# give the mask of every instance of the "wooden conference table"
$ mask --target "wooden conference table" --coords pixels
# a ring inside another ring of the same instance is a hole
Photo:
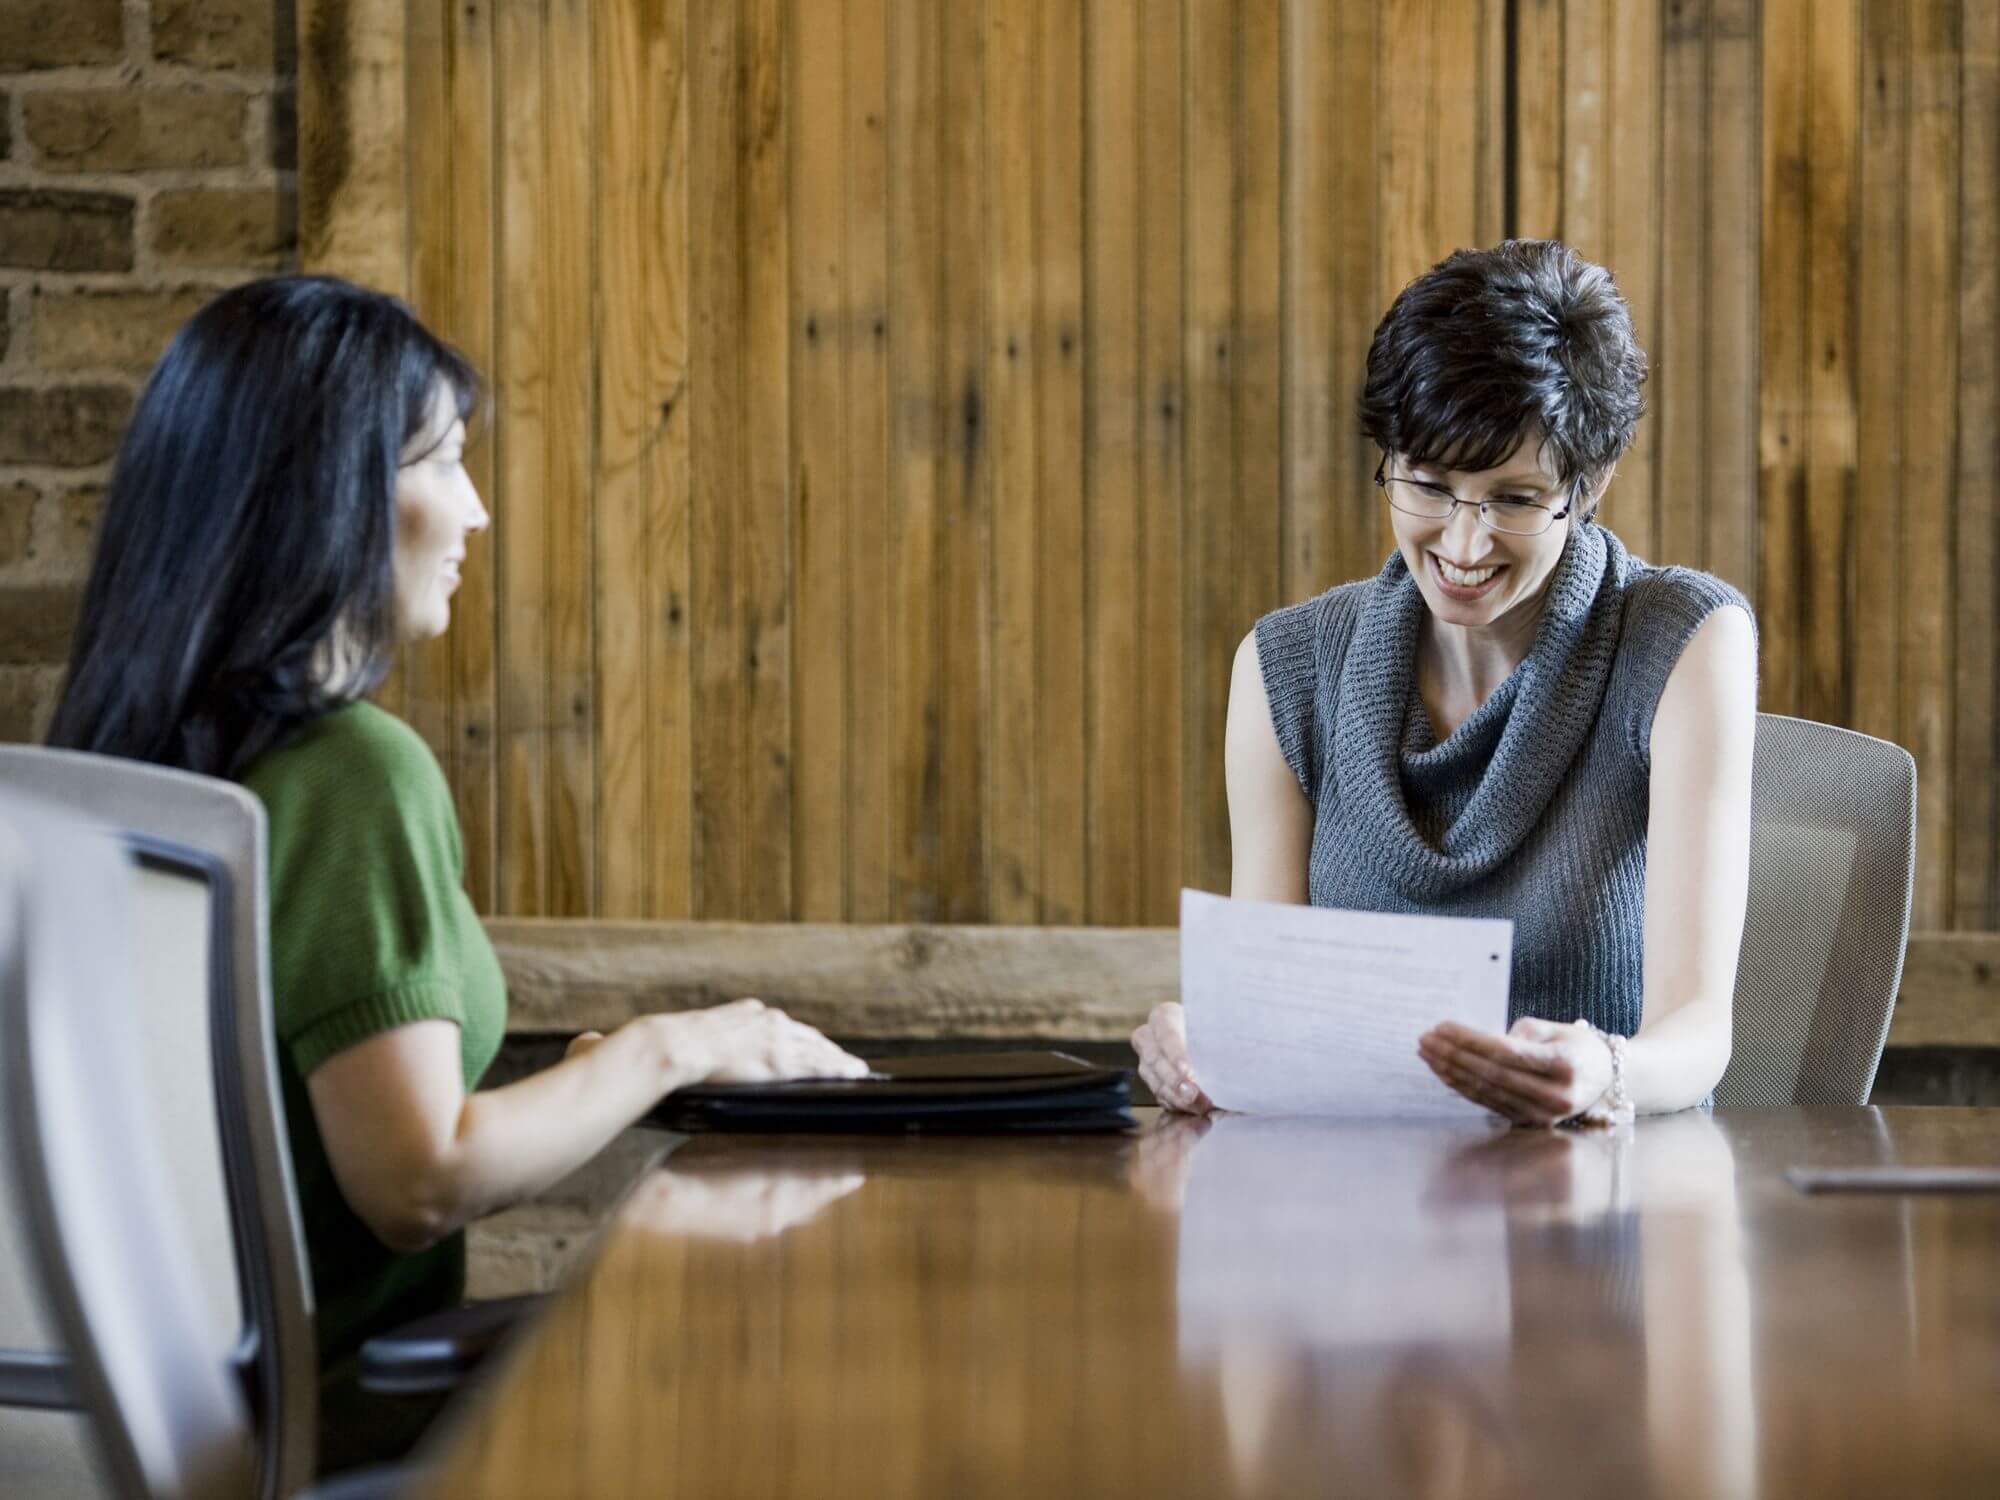
[[[1462,1125],[1160,1119],[1139,1136],[1033,1140],[697,1137],[636,1187],[590,1267],[436,1440],[434,1495],[471,1497],[951,1497],[1138,1496],[1841,1496],[2000,1494],[2000,1196],[1803,1196],[1783,1179],[1791,1164],[2000,1164],[2000,1110],[1723,1111],[1646,1120],[1621,1137]]]

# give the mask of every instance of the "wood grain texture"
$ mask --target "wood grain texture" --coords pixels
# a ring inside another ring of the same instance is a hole
[[[1133,272],[1140,263],[1142,188],[1142,83],[1139,16],[1124,0],[1091,0],[1084,16],[1087,109],[1084,170],[1085,314],[1081,333],[1085,400],[1084,484],[1085,546],[1089,558],[1085,658],[1088,664],[1087,767],[1088,910],[1092,920],[1110,925],[1137,925],[1142,907],[1142,776],[1135,774],[1134,755],[1143,743],[1140,718],[1146,674],[1139,663],[1154,659],[1153,650],[1140,651],[1141,585],[1142,450],[1150,406],[1140,370],[1143,280]]]
[[[847,483],[845,380],[851,320],[846,287],[846,131],[850,117],[845,96],[844,35],[842,7],[806,0],[792,11],[795,61],[789,72],[793,98],[789,124],[792,171],[788,223],[796,244],[791,264],[794,579],[791,583],[799,622],[794,705],[799,747],[793,808],[794,906],[801,921],[842,920],[847,912],[849,618],[848,555],[853,494]]]
[[[692,104],[689,163],[691,352],[690,357],[691,631],[693,651],[693,778],[693,913],[707,918],[742,914],[745,909],[745,865],[752,839],[745,763],[749,753],[748,650],[741,613],[741,516],[747,497],[743,401],[747,311],[742,237],[746,206],[740,152],[746,137],[747,106],[742,93],[742,19],[733,0],[688,0]]]
[[[937,682],[940,749],[940,910],[948,920],[980,920],[989,912],[991,877],[993,641],[998,618],[994,603],[994,445],[989,439],[994,401],[988,362],[991,230],[984,207],[986,7],[973,4],[941,8],[939,106],[935,119],[939,135],[940,389],[947,439],[939,467],[937,530],[940,673]]]
[[[1239,545],[1239,449],[1234,395],[1244,354],[1238,342],[1239,250],[1245,230],[1239,180],[1237,65],[1239,34],[1234,15],[1224,6],[1195,3],[1186,12],[1185,314],[1183,383],[1186,394],[1186,526],[1183,587],[1184,695],[1180,734],[1184,746],[1182,883],[1209,891],[1228,889],[1228,829],[1220,740],[1207,727],[1223,721],[1234,645],[1236,556]]]
[[[1856,533],[1875,542],[1856,551],[1852,608],[1854,617],[1853,727],[1878,737],[1899,740],[1898,661],[1901,624],[1903,497],[1902,351],[1904,332],[1898,310],[1902,293],[1905,233],[1902,183],[1906,169],[1908,126],[1908,46],[1899,18],[1902,7],[1869,0],[1864,13],[1865,82],[1859,127],[1862,233],[1857,255],[1857,360],[1859,415],[1857,466],[1864,478],[1856,492]]]
[[[1188,436],[1189,386],[1185,371],[1184,329],[1187,312],[1188,241],[1186,232],[1187,0],[1142,0],[1139,23],[1139,181],[1143,186],[1137,280],[1140,286],[1141,493],[1142,498],[1138,669],[1142,671],[1137,773],[1141,782],[1140,920],[1153,923],[1177,923],[1179,895],[1187,864],[1184,809],[1190,777],[1185,734],[1189,649],[1183,633],[1190,523]]]
[[[1993,1195],[1809,1197],[1787,1183],[1790,1167],[1989,1166],[2000,1140],[2000,1111],[1965,1109],[1687,1111],[1621,1133],[1490,1131],[1481,1122],[1161,1121],[1137,1135],[990,1140],[701,1136],[680,1146],[628,1198],[593,1264],[555,1303],[460,1426],[440,1433],[420,1495],[542,1500],[795,1495],[1209,1497],[1471,1493],[1595,1497],[1615,1480],[1656,1495],[1990,1493],[2000,1472],[1991,1245],[2000,1217]]]
[[[545,327],[548,386],[546,466],[542,482],[548,523],[544,549],[549,585],[547,722],[548,728],[546,894],[540,910],[551,915],[581,916],[598,910],[596,846],[598,789],[596,687],[595,479],[602,466],[594,447],[598,434],[594,301],[597,271],[593,228],[603,150],[595,134],[598,69],[592,0],[550,0],[544,123],[549,160],[562,165],[549,173],[548,222],[554,230],[538,269],[548,309]]]
[[[846,919],[884,921],[899,912],[894,899],[897,788],[894,730],[894,508],[890,489],[889,172],[889,32],[886,0],[849,0],[845,31],[846,157],[844,179],[845,288],[843,414],[848,569],[846,578],[848,659]]]
[[[1759,607],[1764,708],[1828,717],[1909,745],[1922,771],[1920,921],[1975,930],[2000,924],[1994,596],[2000,592],[1993,9],[1970,1],[1368,0],[1333,7],[1280,0],[504,0],[313,0],[301,11],[305,262],[400,290],[493,377],[496,403],[471,457],[496,525],[475,543],[449,637],[407,649],[381,695],[439,754],[465,822],[468,882],[484,910],[659,918],[1172,923],[1180,886],[1228,883],[1221,752],[1230,653],[1260,613],[1379,568],[1390,534],[1352,412],[1372,330],[1398,289],[1453,248],[1516,234],[1559,234],[1612,269],[1654,363],[1648,409],[1604,516],[1640,556],[1719,571]]]
[[[1644,556],[1661,563],[1704,565],[1708,501],[1703,480],[1707,457],[1703,392],[1709,383],[1708,344],[1706,240],[1710,205],[1705,187],[1710,126],[1708,6],[1701,0],[1666,0],[1657,65],[1661,122],[1657,201],[1658,240],[1645,259],[1658,265],[1657,300],[1649,309],[1655,336],[1649,350],[1653,437],[1658,442],[1657,491],[1640,491],[1650,514],[1627,540]],[[1619,490],[1642,477],[1629,462],[1621,466]],[[1643,306],[1637,285],[1625,288],[1637,315]],[[1625,525],[1622,507],[1609,513],[1613,527]],[[1624,267],[1614,264],[1614,271],[1624,280]]]
[[[298,151],[300,160],[299,253],[304,264],[339,268],[351,279],[398,296],[409,295],[408,244],[413,208],[405,181],[405,144],[425,122],[412,118],[411,72],[435,60],[422,35],[412,36],[407,0],[298,0],[296,25],[300,42]]]
[[[941,148],[936,126],[942,83],[942,36],[936,10],[918,0],[895,0],[889,19],[890,38],[888,163],[890,291],[889,323],[891,554],[893,872],[890,909],[923,920],[941,916],[942,827],[941,612],[938,584],[938,519],[944,458],[957,413],[941,370],[942,249]]]
[[[987,283],[983,376],[982,468],[989,477],[991,543],[990,696],[981,716],[989,753],[986,912],[997,922],[1030,923],[1038,920],[1042,825],[1039,804],[1043,701],[1038,682],[1040,591],[1045,572],[1040,530],[1044,499],[1037,470],[1037,305],[1041,248],[1036,221],[1037,16],[1030,7],[984,6],[984,92],[980,167]]]
[[[491,496],[499,593],[497,678],[499,730],[498,838],[506,852],[496,909],[509,914],[549,914],[551,672],[547,634],[551,613],[551,520],[549,510],[551,301],[544,282],[513,300],[497,331],[496,385],[508,405],[498,434],[497,491]],[[500,95],[500,252],[507,265],[539,263],[574,226],[552,235],[549,185],[560,166],[551,159],[545,127],[546,15],[542,0],[506,0],[496,7],[497,85]]]
[[[1911,936],[1888,1041],[1891,1046],[2000,1047],[2000,933],[1916,933]]]
[[[1038,921],[1070,926],[1090,919],[1087,749],[1089,706],[1087,626],[1093,581],[1086,547],[1084,333],[1084,69],[1082,0],[1042,0],[1035,50],[1034,131],[1037,290],[1034,327],[1037,531],[1041,562],[1037,596],[1037,809],[1039,821]],[[1130,858],[1130,842],[1102,853],[1110,859]],[[1127,608],[1132,598],[1128,576],[1116,599]]]
[[[1663,342],[1669,335],[1671,316],[1665,310],[1671,284],[1667,250],[1674,214],[1685,209],[1663,190],[1662,156],[1670,128],[1662,97],[1662,53],[1673,44],[1660,0],[1609,5],[1606,18],[1607,145],[1601,188],[1603,207],[1601,254],[1629,305],[1636,335],[1654,362],[1649,391],[1651,412],[1620,464],[1602,515],[1638,555],[1660,561],[1691,561],[1662,553],[1659,542],[1664,470],[1672,446],[1667,420],[1685,424],[1687,416],[1661,397]],[[1700,515],[1699,491],[1670,496],[1674,507]]]
[[[1950,817],[1954,640],[1951,608],[1955,435],[1958,378],[1959,30],[1962,17],[1957,0],[1921,0],[1909,7],[1911,79],[1904,315],[1906,333],[1904,391],[1903,621],[1899,640],[1900,740],[1917,760],[1919,781],[1918,868],[1911,919],[1917,927],[1938,927],[1950,920],[1953,830]],[[1966,646],[1992,653],[1992,638]]]
[[[857,924],[622,923],[493,918],[487,925],[509,982],[511,1028],[522,1033],[611,1027],[642,1013],[693,1008],[753,995],[838,1035],[883,1037],[1048,1037],[1072,1040],[1122,1041],[1152,1006],[1179,993],[1178,938],[1172,929],[973,926],[865,926]]]
[[[1708,343],[1703,425],[1708,463],[1704,477],[1705,566],[1754,598],[1756,585],[1757,409],[1748,395],[1758,382],[1759,146],[1747,122],[1754,117],[1758,69],[1755,0],[1709,0],[1708,216],[1703,254],[1706,271]]]
[[[450,52],[448,105],[452,148],[449,200],[454,222],[478,231],[454,235],[440,330],[482,371],[493,368],[501,268],[498,249],[499,164],[495,151],[497,102],[493,11],[480,4],[450,4],[445,33]],[[449,652],[450,770],[463,836],[466,888],[479,910],[495,908],[499,877],[496,649],[498,620],[495,549],[490,536],[473,539],[461,568],[461,584],[452,600],[451,629],[440,643]],[[494,496],[495,443],[469,442],[465,467],[477,491]]]
[[[1040,1037],[1075,1042],[1122,1042],[1154,1005],[1179,996],[1178,937],[1172,929],[827,924],[615,923],[498,918],[487,921],[511,990],[510,1032],[531,1035],[609,1028],[646,1012],[694,1008],[751,994],[841,1036],[904,1039]],[[2000,1046],[2000,934],[1918,931],[1910,937],[1889,1039],[1891,1046]]]
[[[1957,642],[1953,805],[1954,861],[1952,927],[1991,930],[2000,926],[2000,799],[1995,796],[1993,768],[2000,755],[2000,579],[2000,257],[1993,250],[2000,242],[2000,8],[1974,2],[1966,4],[1962,39],[1960,216],[1958,265],[1959,361],[1956,474],[1957,512],[1955,595]]]
[[[789,422],[791,233],[787,215],[789,180],[787,77],[794,61],[789,0],[743,0],[741,133],[738,137],[743,217],[739,262],[745,288],[740,397],[744,461],[741,490],[732,499],[741,508],[735,584],[744,653],[739,664],[747,694],[742,763],[748,839],[737,899],[731,909],[755,920],[782,920],[794,914],[792,810],[797,752],[793,739],[794,604],[792,598],[793,503]]]

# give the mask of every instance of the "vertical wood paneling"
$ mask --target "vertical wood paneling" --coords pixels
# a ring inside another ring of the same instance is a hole
[[[988,439],[993,395],[987,384],[988,223],[984,209],[985,5],[946,6],[941,19],[940,147],[941,381],[949,439],[939,471],[940,735],[941,915],[947,920],[983,920],[990,896],[987,821],[991,807],[988,709],[992,684],[992,445]]]
[[[1862,220],[1856,267],[1858,412],[1856,530],[1851,607],[1854,615],[1853,728],[1891,740],[1899,738],[1898,666],[1901,619],[1903,500],[1902,329],[1897,310],[1902,295],[1908,112],[1908,46],[1899,3],[1864,0],[1864,85],[1859,127],[1859,165]]]
[[[1662,103],[1661,69],[1664,21],[1660,0],[1632,0],[1610,5],[1607,14],[1607,158],[1599,192],[1604,202],[1601,259],[1611,270],[1630,307],[1638,340],[1656,359],[1671,316],[1662,314],[1666,256],[1660,251],[1673,201],[1661,193],[1663,141],[1667,131]],[[1631,448],[1620,463],[1603,517],[1639,556],[1661,560],[1657,528],[1660,464],[1667,447],[1663,417],[1668,416],[1656,384],[1648,394],[1655,417],[1642,422]],[[1697,493],[1677,497],[1678,504],[1697,511]]]
[[[1140,338],[1142,544],[1139,623],[1143,675],[1138,769],[1142,784],[1141,907],[1143,921],[1170,924],[1178,921],[1178,892],[1187,864],[1183,807],[1189,775],[1184,734],[1187,650],[1182,633],[1188,530],[1188,390],[1182,332],[1187,309],[1186,172],[1186,0],[1142,0],[1140,27],[1140,166],[1142,230],[1137,278],[1141,285]]]
[[[1335,547],[1339,524],[1330,501],[1351,476],[1336,462],[1346,414],[1337,404],[1351,372],[1339,365],[1335,329],[1341,305],[1340,271],[1334,242],[1342,216],[1357,211],[1373,194],[1343,200],[1336,186],[1337,165],[1344,156],[1363,156],[1358,143],[1339,138],[1324,104],[1348,83],[1340,68],[1336,14],[1323,7],[1293,5],[1286,10],[1285,67],[1281,97],[1286,146],[1281,221],[1284,319],[1280,331],[1284,403],[1282,457],[1282,594],[1287,599],[1301,599],[1321,591],[1332,581],[1323,575]]]
[[[845,31],[846,159],[843,235],[846,247],[843,391],[848,548],[847,607],[849,708],[847,718],[847,919],[879,923],[900,914],[892,884],[896,861],[894,809],[897,797],[891,694],[896,641],[892,605],[893,510],[889,488],[888,169],[888,32],[885,0],[848,0]]]
[[[1959,370],[1957,419],[1956,662],[1953,812],[1954,876],[1952,927],[1987,930],[2000,925],[2000,832],[1992,774],[2000,755],[1995,725],[2000,723],[2000,610],[2000,351],[2000,119],[2000,6],[1966,0],[1961,44],[1961,149],[1958,284]]]
[[[482,371],[492,369],[495,344],[495,300],[498,294],[496,182],[498,176],[492,10],[482,5],[458,4],[450,9],[451,210],[456,224],[478,230],[454,237],[451,280],[443,323],[448,335]],[[474,541],[463,563],[449,631],[452,741],[451,777],[463,832],[466,888],[481,910],[494,908],[497,887],[496,628],[494,546]],[[494,442],[470,444],[465,461],[469,475],[481,495],[494,495]]]
[[[746,323],[739,395],[745,456],[737,582],[748,693],[746,741],[742,766],[749,817],[749,844],[736,911],[750,920],[784,920],[794,915],[792,880],[792,515],[789,417],[790,325],[787,125],[788,0],[745,0],[741,156],[744,227],[741,247]]]
[[[1304,590],[1287,589],[1286,599],[1301,598],[1345,580],[1369,576],[1380,567],[1385,552],[1378,542],[1384,504],[1371,482],[1376,456],[1357,426],[1356,405],[1376,324],[1383,309],[1375,295],[1380,275],[1382,199],[1377,176],[1380,119],[1379,10],[1371,5],[1334,8],[1333,51],[1322,96],[1331,99],[1326,128],[1315,132],[1316,146],[1332,155],[1331,202],[1323,212],[1336,225],[1330,249],[1335,307],[1329,352],[1333,386],[1325,416],[1331,445],[1326,490],[1334,541],[1321,573]],[[1313,108],[1307,97],[1294,97],[1296,112]],[[1303,434],[1288,434],[1288,448],[1310,440]],[[1504,200],[1504,182],[1497,182],[1490,199]],[[1489,92],[1496,100],[1505,95],[1497,80]]]
[[[592,235],[595,175],[602,156],[593,132],[594,56],[591,0],[550,0],[546,125],[550,160],[562,167],[549,173],[549,223],[554,230],[539,270],[547,299],[548,443],[544,480],[548,521],[546,549],[550,599],[548,682],[549,743],[547,913],[562,917],[595,912],[597,783],[594,689],[594,477],[599,465],[595,452],[593,284],[596,272]]]
[[[1136,924],[1142,920],[1142,776],[1133,764],[1145,745],[1140,716],[1147,664],[1158,659],[1150,644],[1141,651],[1140,618],[1144,602],[1140,569],[1143,434],[1149,430],[1148,396],[1141,374],[1141,276],[1142,148],[1141,47],[1138,8],[1121,0],[1089,0],[1084,22],[1086,112],[1085,171],[1085,322],[1082,335],[1086,408],[1084,505],[1089,576],[1086,647],[1088,677],[1086,822],[1088,833],[1089,914],[1100,924]]]
[[[495,553],[499,595],[497,679],[499,731],[498,838],[505,855],[498,894],[499,911],[535,915],[550,909],[549,877],[550,599],[551,521],[548,507],[550,302],[543,280],[511,299],[507,317],[497,327],[496,383],[504,405],[496,434],[498,489],[489,497],[495,521],[487,546]],[[553,165],[545,119],[545,11],[542,0],[501,0],[496,11],[496,82],[500,94],[500,252],[508,266],[542,263],[559,238],[576,233],[574,223],[552,235],[549,193]]]
[[[1239,11],[1235,87],[1239,209],[1236,227],[1235,428],[1236,459],[1234,590],[1228,617],[1212,625],[1221,652],[1220,677],[1214,684],[1212,720],[1224,720],[1235,644],[1285,590],[1283,291],[1283,14],[1278,0],[1258,0]],[[1210,853],[1216,888],[1226,890],[1231,865],[1226,801],[1219,767],[1213,778],[1222,812],[1220,835]]]
[[[1709,0],[1708,218],[1705,239],[1707,354],[1703,427],[1708,463],[1704,474],[1705,566],[1751,595],[1756,589],[1757,434],[1754,392],[1758,383],[1757,312],[1759,145],[1757,133],[1757,0]]]
[[[691,497],[692,502],[691,611],[693,634],[694,916],[719,917],[741,913],[751,834],[747,795],[748,653],[739,606],[739,519],[747,501],[742,402],[744,345],[748,335],[743,251],[744,197],[739,158],[747,140],[747,107],[742,91],[741,23],[736,0],[688,0],[692,91],[701,104],[690,111]]]
[[[1808,129],[1809,237],[1805,245],[1807,405],[1805,440],[1806,497],[1800,546],[1798,617],[1804,637],[1798,703],[1806,717],[1840,723],[1848,714],[1846,673],[1851,615],[1842,607],[1856,458],[1856,394],[1852,348],[1852,247],[1855,228],[1854,166],[1859,59],[1854,5],[1844,3],[1815,6],[1812,18]]]
[[[1761,707],[1792,715],[1799,710],[1803,672],[1802,612],[1799,585],[1806,486],[1808,277],[1803,255],[1810,231],[1809,71],[1798,60],[1809,57],[1812,6],[1805,0],[1765,0],[1762,87],[1763,129],[1760,384],[1759,530],[1761,539],[1757,603],[1761,625]]]
[[[1995,393],[1996,19],[1973,0],[1543,0],[1307,5],[1289,0],[537,0],[403,0],[404,29],[351,48],[348,175],[304,184],[309,259],[399,289],[495,378],[495,422],[470,455],[496,527],[474,543],[448,638],[407,650],[381,696],[435,748],[457,791],[472,891],[486,907],[521,912],[864,920],[1173,921],[1178,885],[1228,881],[1221,747],[1230,653],[1259,613],[1377,568],[1390,540],[1353,406],[1374,324],[1400,287],[1454,248],[1514,234],[1558,234],[1614,271],[1656,372],[1606,518],[1642,556],[1706,566],[1752,589],[1761,614],[1764,707],[1836,718],[1911,746],[1923,786],[1919,923],[2000,922],[1994,719],[2000,395]],[[405,147],[400,182],[379,159],[388,121]]]
[[[1083,332],[1084,282],[1083,0],[1041,0],[1035,76],[1034,135],[1037,259],[1035,354],[1037,528],[1041,559],[1037,624],[1037,691],[1040,707],[1037,759],[1040,864],[1038,880],[1039,920],[1058,926],[1090,921],[1087,822],[1089,692],[1085,651],[1090,581],[1085,542]]]
[[[845,179],[847,111],[842,6],[818,0],[794,4],[791,141],[792,311],[795,574],[792,585],[799,623],[795,681],[797,793],[792,834],[797,915],[805,921],[839,921],[846,916],[849,603],[847,588],[848,512],[854,496],[846,481],[845,352],[852,336],[846,301]]]
[[[1565,127],[1564,34],[1567,0],[1521,0],[1516,7],[1515,49],[1516,53],[1514,139],[1516,165],[1514,234],[1529,238],[1557,237],[1563,221]],[[1413,268],[1397,282],[1407,281],[1420,268]]]
[[[306,265],[340,267],[344,276],[402,298],[410,296],[409,244],[413,217],[407,149],[421,125],[419,75],[425,91],[434,88],[443,53],[437,45],[438,10],[423,0],[296,0],[297,35],[300,40],[299,159],[313,166],[330,160],[341,164],[337,175],[308,170],[302,174],[299,214],[300,253]]]
[[[1028,924],[1037,920],[1040,847],[1038,747],[1042,742],[1037,651],[1038,586],[1042,570],[1036,422],[1036,359],[1037,238],[1035,232],[1035,26],[1031,6],[984,5],[983,198],[988,263],[983,450],[989,455],[992,552],[991,697],[988,715],[988,885],[986,912],[993,920]]]
[[[1916,758],[1918,771],[1918,862],[1911,923],[1918,928],[1937,928],[1950,920],[1952,864],[1952,705],[1948,688],[1955,678],[1953,623],[1950,596],[1959,323],[1955,304],[1958,272],[1960,0],[1915,0],[1909,7],[1911,107],[1907,246],[1903,308],[1907,332],[1904,425],[1904,618],[1901,636],[1901,741]],[[1975,646],[1990,654],[1995,644],[1990,637]]]
[[[1244,207],[1237,177],[1237,23],[1229,7],[1195,0],[1186,11],[1186,275],[1187,541],[1184,582],[1185,695],[1180,733],[1185,748],[1183,880],[1198,889],[1227,890],[1228,829],[1220,741],[1206,729],[1225,715],[1235,618],[1238,454],[1234,391],[1243,352],[1236,346],[1240,217]]]
[[[599,907],[606,916],[690,915],[692,746],[689,634],[687,62],[685,0],[645,0],[645,4],[603,8],[598,18],[597,136],[603,144],[597,179],[598,484],[595,536],[600,839],[597,844]]]
[[[1708,382],[1707,339],[1712,327],[1703,312],[1709,284],[1704,254],[1708,212],[1707,179],[1709,0],[1665,0],[1657,70],[1662,118],[1656,244],[1633,246],[1635,263],[1642,258],[1658,264],[1657,301],[1648,309],[1636,284],[1623,287],[1638,319],[1648,310],[1658,313],[1650,343],[1642,337],[1651,359],[1649,428],[1658,441],[1657,492],[1633,490],[1651,516],[1630,518],[1622,505],[1607,512],[1607,518],[1638,554],[1663,564],[1703,565],[1707,524],[1705,403],[1701,395]],[[1640,477],[1629,460],[1622,465],[1616,491],[1622,495]],[[1623,284],[1627,268],[1613,266]]]
[[[937,530],[942,461],[957,410],[940,378],[942,293],[941,142],[937,126],[942,86],[942,31],[935,10],[922,0],[891,0],[890,33],[888,180],[890,227],[890,484],[893,497],[892,693],[895,818],[893,909],[921,921],[941,914],[943,763],[939,694],[941,610],[937,586]]]
[[[1588,258],[1603,261],[1608,255],[1608,128],[1611,106],[1605,90],[1610,38],[1607,0],[1564,0],[1561,33],[1561,100],[1564,111],[1561,140],[1561,236]]]
[[[455,283],[455,234],[452,109],[453,42],[448,23],[450,0],[410,0],[407,45],[407,117],[409,124],[408,284],[412,300],[443,330]],[[410,722],[438,757],[449,778],[454,770],[456,745],[451,731],[453,646],[449,635],[402,649],[395,671],[381,693],[381,702]],[[474,554],[491,549],[491,537],[476,537],[469,546]],[[481,447],[491,446],[495,436],[489,428],[473,440]],[[460,608],[454,600],[454,621]]]

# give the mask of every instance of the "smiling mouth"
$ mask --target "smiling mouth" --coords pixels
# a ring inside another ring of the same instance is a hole
[[[1471,569],[1464,569],[1448,562],[1433,552],[1429,556],[1435,578],[1450,598],[1468,600],[1483,595],[1505,569],[1505,564],[1491,564]]]

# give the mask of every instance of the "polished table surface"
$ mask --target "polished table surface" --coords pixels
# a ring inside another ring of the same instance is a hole
[[[1792,1164],[2000,1164],[2000,1109],[1700,1112],[1646,1120],[1622,1134],[1510,1131],[1477,1124],[1158,1119],[1141,1135],[1047,1139],[694,1138],[635,1188],[590,1267],[433,1441],[431,1494],[484,1497],[919,1497],[1416,1495],[1534,1497],[2000,1495],[2000,1196],[1801,1195],[1782,1176]]]

